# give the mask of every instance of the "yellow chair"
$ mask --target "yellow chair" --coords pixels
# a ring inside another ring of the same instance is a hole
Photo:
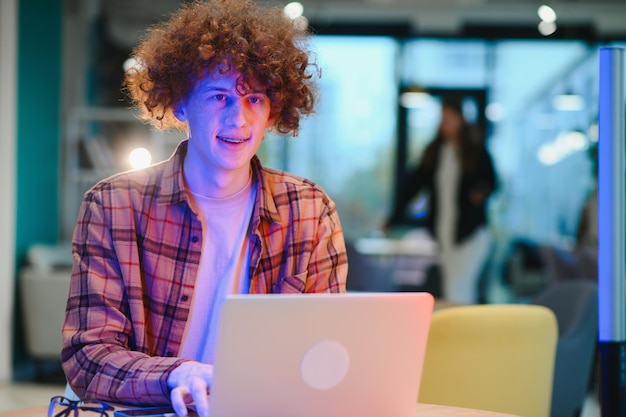
[[[536,305],[512,305],[478,305],[449,307],[433,313],[419,394],[419,402],[471,408],[512,414],[527,417],[549,417],[558,331],[556,317],[550,309]]]

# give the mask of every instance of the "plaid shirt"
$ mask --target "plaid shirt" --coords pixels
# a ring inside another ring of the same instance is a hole
[[[81,398],[93,398],[120,403],[163,404],[170,401],[166,382],[170,372],[186,359],[177,358],[192,304],[202,244],[201,222],[189,206],[184,186],[182,164],[188,146],[184,140],[169,160],[143,170],[119,174],[102,181],[85,194],[73,238],[74,263],[63,331],[62,363],[70,385]],[[262,167],[258,158],[252,159],[253,177],[259,186],[250,227],[251,259],[249,273],[249,293],[344,292],[347,273],[347,258],[342,230],[334,203],[319,187],[307,180],[282,172]]]

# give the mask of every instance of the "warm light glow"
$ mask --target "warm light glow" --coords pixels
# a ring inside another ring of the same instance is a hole
[[[285,6],[283,10],[286,16],[287,16],[291,19],[294,20],[302,16],[303,16],[304,9],[303,5],[299,2],[290,2]]]
[[[129,163],[133,169],[139,169],[144,168],[150,165],[152,158],[151,154],[146,148],[140,147],[131,151],[129,155]]]
[[[553,8],[547,5],[543,5],[539,7],[537,12],[542,21],[550,23],[554,23],[557,19],[557,17],[556,13]]]

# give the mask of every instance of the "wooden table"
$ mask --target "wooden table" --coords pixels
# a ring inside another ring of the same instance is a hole
[[[415,417],[516,417],[509,414],[478,410],[454,407],[426,404],[416,404]],[[47,413],[47,406],[39,406],[22,409],[0,412],[0,417],[46,417]],[[111,412],[108,417],[113,417]]]
[[[490,417],[517,417],[510,414],[464,408],[445,406],[430,404],[417,404],[416,407],[415,417]]]

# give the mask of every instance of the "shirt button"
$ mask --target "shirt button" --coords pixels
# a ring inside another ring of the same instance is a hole
[[[191,239],[192,242],[194,243],[198,242],[199,239],[198,236],[193,236]]]
[[[181,298],[182,301],[188,301],[189,297],[188,295],[183,295]]]

